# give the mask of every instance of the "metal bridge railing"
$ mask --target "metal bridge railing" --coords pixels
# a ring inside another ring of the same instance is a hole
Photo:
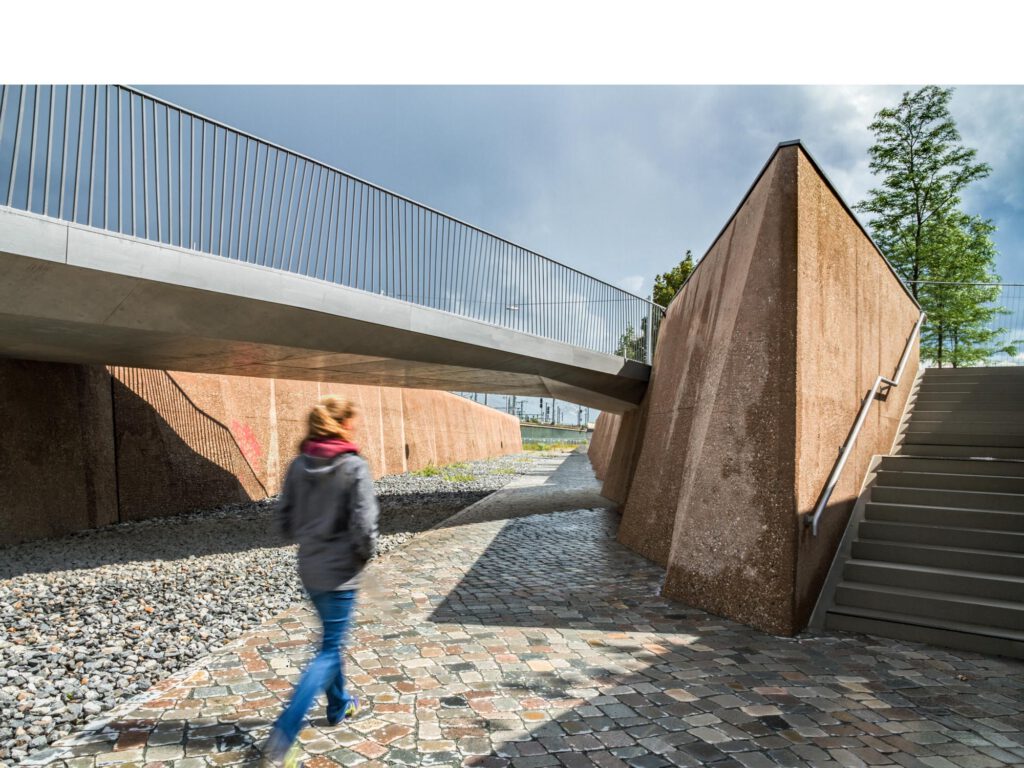
[[[0,205],[150,240],[333,282],[530,334],[640,361],[648,360],[664,310],[657,305],[488,232],[324,164],[130,88],[121,86],[3,85],[0,92]]]
[[[929,365],[938,365],[940,357],[944,366],[968,366],[977,365],[1000,366],[1024,365],[1024,284],[971,282],[927,281],[910,281],[921,304],[929,314],[922,332],[922,360]]]

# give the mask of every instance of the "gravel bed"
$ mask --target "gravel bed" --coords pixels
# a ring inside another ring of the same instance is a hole
[[[96,716],[237,637],[301,599],[301,587],[296,574],[293,547],[282,545],[272,530],[273,500],[263,500],[165,518],[116,525],[63,538],[0,549],[0,763],[13,764],[59,739]],[[384,477],[375,483],[382,510],[380,550],[385,553],[530,470],[539,457],[525,454],[455,465],[434,476],[412,474]]]

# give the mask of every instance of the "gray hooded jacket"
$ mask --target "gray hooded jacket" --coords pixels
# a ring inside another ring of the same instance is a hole
[[[286,475],[276,512],[278,529],[288,541],[299,543],[298,566],[301,580],[308,591],[317,592],[358,588],[359,573],[376,552],[379,510],[368,465],[362,457],[354,453],[344,453],[331,458],[321,458],[302,454],[293,461]]]

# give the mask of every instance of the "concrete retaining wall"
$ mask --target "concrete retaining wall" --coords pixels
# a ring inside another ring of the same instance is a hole
[[[800,522],[813,507],[866,392],[879,372],[891,376],[919,310],[800,146],[779,148],[730,222],[672,303],[661,327],[650,388],[640,409],[599,420],[593,451],[604,480],[603,494],[624,504],[619,541],[666,568],[665,595],[777,634],[794,634],[805,625],[871,455],[889,451],[910,386],[906,385],[876,407],[831,504],[826,526],[815,540]]]
[[[518,419],[445,392],[173,372],[131,368],[53,364],[6,359],[0,361],[0,523],[3,533],[0,545],[54,536],[117,522],[160,516],[276,494],[283,474],[304,433],[307,409],[323,395],[336,394],[356,401],[362,413],[358,441],[376,476],[521,451]]]

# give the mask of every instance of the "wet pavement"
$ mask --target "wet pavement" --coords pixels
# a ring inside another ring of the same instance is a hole
[[[917,766],[963,768],[1024,764],[1024,663],[891,640],[826,633],[779,639],[658,596],[662,570],[620,546],[614,539],[619,517],[606,509],[590,509],[463,524],[422,533],[372,566],[375,587],[364,591],[345,666],[351,686],[367,706],[360,719],[329,728],[319,707],[300,737],[309,767],[404,765],[641,768],[668,766]],[[128,764],[189,768],[251,762],[314,646],[317,620],[305,604],[294,607],[203,660],[30,761],[81,767]]]

